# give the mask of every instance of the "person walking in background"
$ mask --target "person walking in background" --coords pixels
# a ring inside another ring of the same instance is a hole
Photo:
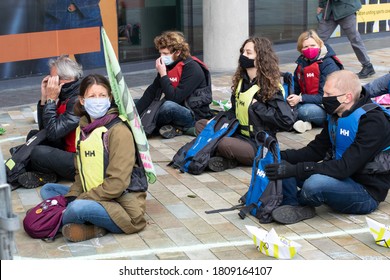
[[[255,140],[255,136],[257,132],[264,130],[269,134],[275,138],[278,131],[289,131],[294,123],[295,119],[292,109],[284,99],[284,91],[283,87],[280,83],[280,73],[277,56],[272,47],[271,41],[264,37],[256,37],[245,40],[239,51],[239,55],[238,66],[233,77],[232,93],[231,97],[232,107],[227,112],[228,119],[237,118],[240,124],[235,134],[231,137],[224,137],[219,143],[216,150],[217,155],[211,158],[208,164],[209,169],[216,172],[222,171],[228,168],[233,168],[239,163],[246,166],[252,166],[257,150],[257,146]],[[204,119],[198,121],[195,125],[197,135],[201,132],[207,124],[209,120]]]
[[[155,48],[159,51],[160,56],[156,61],[157,76],[152,83],[145,91],[143,95],[136,103],[136,108],[140,115],[148,108],[152,101],[164,94],[165,101],[161,106],[157,114],[157,128],[161,136],[165,138],[171,138],[184,134],[190,135],[194,136],[195,131],[194,126],[196,120],[212,117],[209,105],[211,102],[211,87],[208,92],[210,101],[203,104],[197,108],[193,108],[187,105],[187,100],[196,93],[196,91],[207,87],[207,82],[206,77],[201,65],[205,63],[190,55],[190,48],[181,32],[173,31],[166,31],[154,39]]]
[[[350,42],[359,62],[363,65],[361,71],[357,74],[360,79],[367,78],[375,74],[374,68],[370,61],[366,48],[357,28],[356,12],[361,9],[362,6],[360,0],[319,0],[319,6],[317,9],[317,15],[322,18],[319,21],[317,32],[321,39],[325,42],[328,40],[338,25],[339,25],[344,32]]]
[[[266,176],[271,180],[283,179],[283,201],[281,206],[272,211],[272,216],[275,221],[284,224],[292,224],[315,216],[315,208],[324,204],[339,213],[352,214],[368,214],[376,210],[380,202],[385,201],[390,185],[390,179],[389,166],[381,162],[388,162],[388,150],[390,146],[390,119],[381,107],[373,103],[361,84],[357,75],[349,71],[341,70],[332,73],[327,78],[324,88],[323,104],[328,116],[326,125],[318,135],[307,146],[297,150],[291,149],[281,151],[282,162],[278,164],[270,164],[265,167]]]
[[[75,131],[79,122],[79,117],[74,114],[74,105],[78,99],[79,87],[83,73],[81,65],[66,56],[62,56],[49,61],[50,75],[44,77],[41,83],[41,98],[37,105],[37,113],[39,130],[46,129],[46,140],[32,149],[29,166],[27,168],[27,172],[20,175],[18,179],[19,184],[26,188],[35,188],[49,182],[55,182],[58,177],[68,180],[73,180],[75,174],[74,161],[74,157],[76,149],[75,144]],[[27,140],[37,133],[37,130],[31,130],[27,136]]]
[[[145,201],[146,195],[145,191],[132,192],[130,188],[132,182],[131,177],[136,165],[136,150],[131,130],[118,116],[118,109],[113,99],[109,82],[104,76],[93,74],[84,78],[80,86],[79,100],[75,106],[75,113],[80,116],[80,125],[77,130],[77,148],[75,181],[70,187],[53,183],[44,185],[40,191],[42,199],[46,199],[59,195],[65,195],[68,204],[63,216],[62,225],[62,234],[68,241],[77,242],[103,236],[108,231],[114,233],[124,233],[128,234],[140,231],[146,226],[145,213]]]
[[[297,44],[297,51],[301,54],[296,61],[297,66],[294,72],[294,94],[287,96],[287,101],[292,108],[296,106],[298,114],[298,121],[294,123],[293,127],[297,132],[302,133],[312,128],[312,124],[318,127],[322,127],[326,117],[326,113],[322,105],[323,88],[327,75],[343,68],[333,49],[322,41],[314,30],[309,30],[304,32],[298,37]]]

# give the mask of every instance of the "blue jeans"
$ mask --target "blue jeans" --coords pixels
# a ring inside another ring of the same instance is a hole
[[[193,112],[189,109],[176,103],[172,101],[165,101],[161,107],[158,113],[157,120],[157,127],[160,128],[165,125],[171,124],[176,127],[184,129],[184,130],[195,126],[195,118]]]
[[[309,205],[315,207],[325,204],[335,211],[337,212],[349,214],[367,214],[376,210],[379,203],[373,198],[371,196],[362,185],[349,178],[342,180],[337,179],[325,175],[315,174],[303,182],[299,182],[294,178],[288,178],[283,180],[283,204],[294,205]]]
[[[310,103],[306,103],[302,104],[300,102],[297,106],[298,116],[298,120],[306,121],[311,123],[318,127],[323,127],[323,125],[326,119],[326,113],[322,106],[321,106],[317,104]]]
[[[110,232],[115,233],[123,233],[123,231],[114,223],[105,209],[101,204],[93,200],[77,199],[68,204],[63,216],[62,223],[64,225],[69,223],[73,223],[82,224],[89,223],[104,228]],[[43,200],[53,197],[57,195],[66,195],[69,191],[70,187],[64,185],[52,183],[48,183],[43,186],[40,191],[41,196]]]

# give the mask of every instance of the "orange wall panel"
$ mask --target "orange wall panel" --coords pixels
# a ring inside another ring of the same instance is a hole
[[[91,52],[95,52],[100,50],[100,27],[90,27],[88,28],[81,28],[65,30],[38,32],[0,36],[0,45],[2,49],[0,53],[0,63],[26,60],[57,56],[64,54],[75,54]]]

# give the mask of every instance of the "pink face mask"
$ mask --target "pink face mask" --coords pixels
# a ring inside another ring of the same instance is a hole
[[[304,50],[302,50],[303,57],[304,56],[310,60],[311,60],[315,59],[318,55],[320,51],[320,48],[308,48]]]

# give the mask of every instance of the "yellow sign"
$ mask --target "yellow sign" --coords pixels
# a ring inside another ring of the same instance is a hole
[[[357,22],[369,22],[383,20],[390,20],[390,3],[386,3],[382,4],[378,4],[362,5],[362,9],[357,12]]]

